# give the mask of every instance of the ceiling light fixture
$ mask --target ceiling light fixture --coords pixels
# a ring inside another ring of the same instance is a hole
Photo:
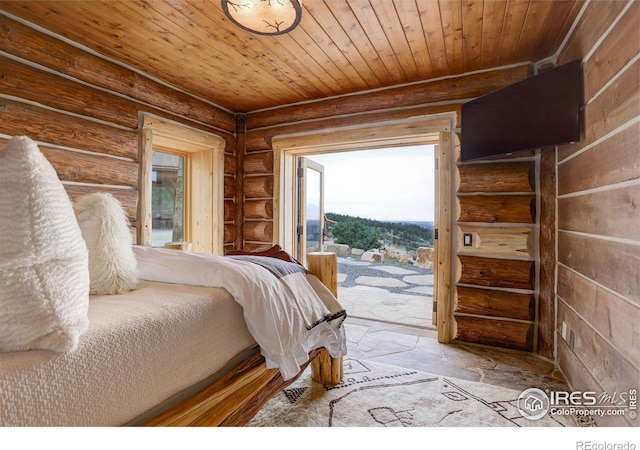
[[[278,35],[290,32],[299,24],[302,14],[301,0],[221,0],[222,8],[225,14],[231,21],[244,30],[261,35]]]

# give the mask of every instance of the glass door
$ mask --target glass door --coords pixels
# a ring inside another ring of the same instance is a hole
[[[324,223],[324,200],[323,196],[324,184],[324,167],[308,158],[298,157],[298,203],[297,226],[297,259],[306,266],[306,255],[310,252],[323,251]]]

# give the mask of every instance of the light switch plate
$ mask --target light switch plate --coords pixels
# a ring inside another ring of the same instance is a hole
[[[463,233],[463,246],[473,246],[473,234],[471,233]]]

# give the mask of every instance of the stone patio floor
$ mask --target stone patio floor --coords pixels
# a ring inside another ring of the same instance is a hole
[[[462,343],[442,344],[437,341],[437,329],[431,324],[432,314],[433,276],[431,272],[416,268],[338,259],[338,299],[347,311],[348,317],[345,323],[347,334],[348,357],[365,359],[440,375],[449,376],[522,390],[532,387],[547,388],[558,390],[568,389],[563,376],[553,362],[530,353]]]

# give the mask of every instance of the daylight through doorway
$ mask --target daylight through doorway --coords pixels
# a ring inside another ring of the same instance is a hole
[[[431,145],[415,145],[411,146],[308,155],[303,158],[324,167],[324,223],[323,230],[324,250],[338,254],[338,296],[342,305],[348,310],[351,317],[423,328],[435,328],[432,324],[434,286],[433,261],[435,201],[435,147]]]

